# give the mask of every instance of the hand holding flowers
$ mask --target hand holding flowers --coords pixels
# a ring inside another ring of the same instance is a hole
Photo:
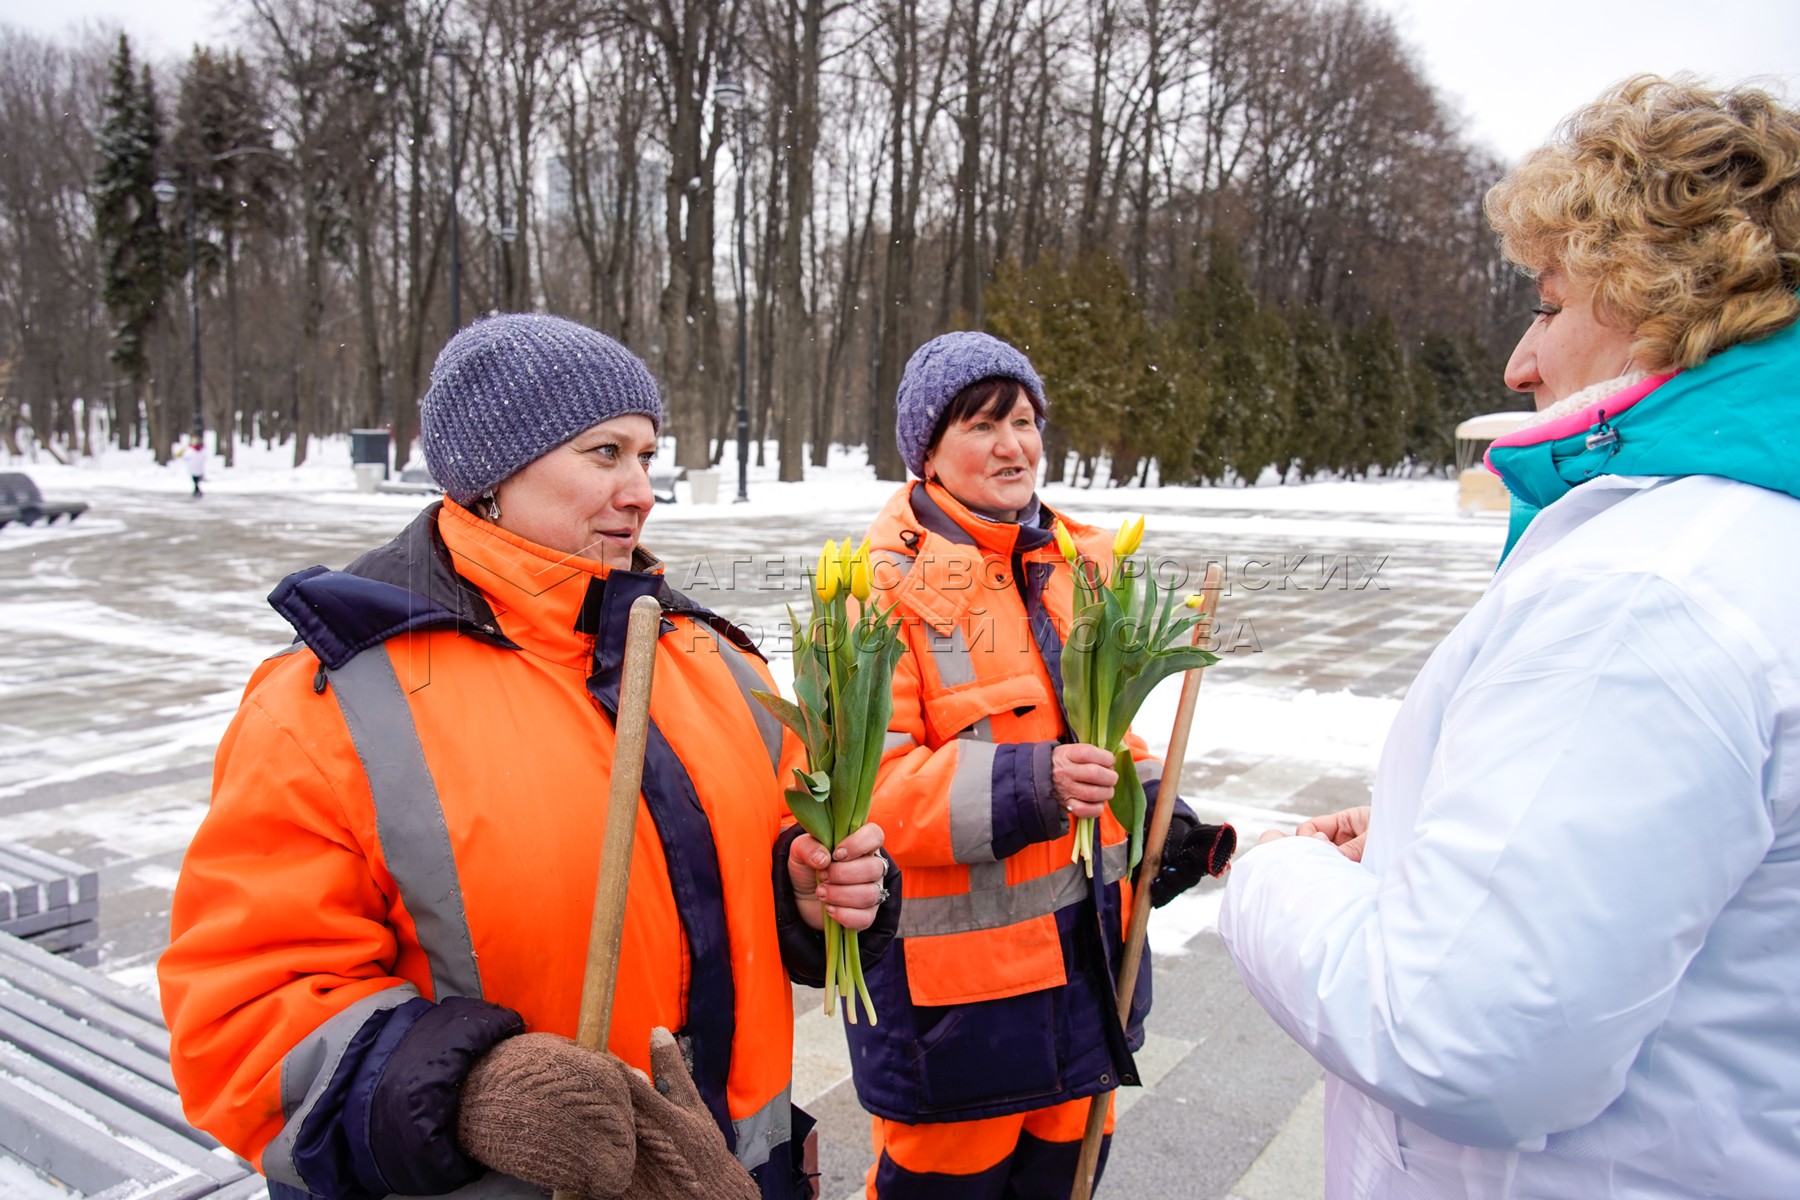
[[[902,648],[897,614],[870,604],[871,569],[867,544],[853,550],[847,537],[841,546],[828,540],[813,574],[814,610],[804,627],[789,610],[796,629],[794,703],[761,691],[755,697],[802,740],[807,752],[807,770],[795,769],[795,786],[786,790],[787,806],[807,833],[793,843],[788,866],[805,917],[808,904],[824,905],[819,914],[826,939],[826,1012],[834,1011],[839,993],[845,997],[848,1019],[855,1023],[857,996],[873,1024],[876,1018],[863,978],[857,934],[870,923],[883,895],[879,828],[866,823],[892,706],[891,682]],[[808,865],[820,869],[819,853],[828,855],[824,876],[808,887],[803,873]]]

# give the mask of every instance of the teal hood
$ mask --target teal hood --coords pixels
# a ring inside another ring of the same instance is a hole
[[[1629,388],[1581,412],[1544,426],[1525,429],[1496,441],[1486,459],[1513,495],[1511,524],[1502,562],[1537,513],[1582,483],[1602,475],[1657,476],[1714,475],[1775,490],[1800,498],[1800,321],[1772,335],[1722,351],[1692,370],[1675,374],[1659,384]]]

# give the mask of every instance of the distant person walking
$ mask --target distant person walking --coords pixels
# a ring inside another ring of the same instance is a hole
[[[181,464],[190,476],[192,483],[192,496],[199,499],[202,495],[201,483],[205,474],[207,455],[203,439],[196,435],[180,453]]]

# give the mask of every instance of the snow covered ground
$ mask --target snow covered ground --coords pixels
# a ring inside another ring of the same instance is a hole
[[[101,873],[101,968],[121,982],[151,991],[181,857],[206,808],[212,754],[254,665],[292,636],[263,599],[283,574],[318,562],[337,567],[401,529],[429,498],[357,491],[346,439],[319,441],[305,466],[291,467],[291,447],[244,447],[229,471],[216,458],[197,502],[180,467],[157,467],[146,453],[111,452],[70,465],[0,460],[0,470],[27,470],[50,498],[87,500],[91,509],[76,522],[0,529],[0,840],[24,842],[89,864]],[[1500,520],[1457,517],[1451,481],[1405,480],[1239,488],[1045,489],[1045,500],[1074,518],[1111,526],[1142,510],[1150,516],[1145,545],[1163,574],[1197,581],[1212,561],[1227,573],[1218,640],[1225,658],[1207,673],[1180,790],[1205,817],[1233,822],[1246,843],[1265,829],[1365,801],[1385,733],[1418,666],[1485,588],[1504,535]],[[1138,1064],[1147,1086],[1120,1093],[1115,1172],[1126,1189],[1182,1195],[1196,1166],[1186,1157],[1175,1175],[1156,1165],[1163,1110],[1181,1112],[1181,1137],[1196,1146],[1261,1145],[1318,1074],[1242,993],[1213,933],[1220,889],[1205,884],[1154,914],[1158,1001]],[[651,517],[645,541],[666,560],[674,584],[760,634],[779,679],[791,673],[779,634],[786,604],[804,602],[804,571],[824,539],[859,534],[890,494],[854,451],[793,485],[774,482],[772,468],[751,468],[748,504],[693,505],[687,484]],[[827,1197],[847,1197],[868,1165],[867,1121],[855,1103],[841,1027],[817,1013],[818,993],[797,996],[794,1098],[819,1116]],[[1202,1103],[1217,1089],[1199,1047],[1217,1037],[1231,1044],[1231,1079],[1264,1081],[1266,1114],[1247,1099],[1208,1117]],[[1166,748],[1179,686],[1171,680],[1148,703],[1136,726],[1157,751]],[[65,1196],[38,1177],[20,1177],[0,1153],[0,1195]],[[737,491],[728,448],[721,493]]]
[[[122,981],[150,988],[180,854],[205,808],[211,754],[253,665],[292,635],[262,599],[282,574],[318,561],[337,566],[400,529],[429,499],[356,491],[346,439],[317,441],[305,466],[291,467],[291,447],[245,446],[229,471],[215,458],[198,502],[179,466],[157,467],[147,453],[110,450],[94,461],[1,463],[30,473],[48,497],[86,500],[92,507],[78,522],[0,529],[0,836],[71,856],[103,870],[103,967]],[[1417,665],[1484,587],[1504,532],[1499,521],[1458,517],[1448,480],[1396,480],[1230,489],[1045,489],[1045,500],[1076,518],[1110,526],[1140,510],[1150,515],[1146,546],[1169,569],[1197,580],[1209,560],[1225,564],[1228,584],[1219,626],[1226,660],[1207,674],[1182,789],[1203,813],[1234,822],[1243,838],[1363,799],[1388,725]],[[857,449],[792,485],[774,482],[772,468],[751,468],[749,504],[692,505],[686,485],[651,517],[645,541],[666,559],[676,585],[762,633],[779,677],[790,669],[775,633],[786,604],[803,600],[803,570],[825,538],[859,533],[892,491],[866,468]],[[1152,943],[1173,954],[1213,921],[1217,894],[1204,891],[1158,912]],[[1151,699],[1137,726],[1155,749],[1166,747],[1178,689],[1172,680]],[[723,494],[735,493],[728,451]]]

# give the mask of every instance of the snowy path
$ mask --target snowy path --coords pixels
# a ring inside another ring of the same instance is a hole
[[[94,507],[73,527],[0,530],[0,837],[69,856],[102,871],[101,967],[121,981],[152,990],[180,857],[206,806],[212,753],[254,665],[291,636],[263,599],[282,574],[317,562],[338,566],[402,528],[423,502],[351,492],[347,468],[290,472],[241,467],[194,502],[171,474],[140,464],[124,469],[32,468],[47,494],[87,499]],[[1150,514],[1146,548],[1194,581],[1214,559],[1227,567],[1219,665],[1207,673],[1182,790],[1204,814],[1236,824],[1243,838],[1366,799],[1383,736],[1417,667],[1485,587],[1504,532],[1499,522],[1455,517],[1453,484],[1437,481],[1228,490],[1086,491],[1050,487],[1045,498],[1074,517],[1110,526],[1141,509]],[[803,601],[803,570],[825,538],[860,532],[889,491],[855,468],[834,469],[798,486],[753,479],[751,505],[669,506],[653,514],[645,541],[664,558],[676,586],[763,634],[779,677],[789,670],[774,634],[787,603]],[[1273,1066],[1266,1115],[1223,1112],[1213,1120],[1250,1122],[1243,1144],[1221,1142],[1212,1178],[1185,1161],[1192,1196],[1223,1195],[1317,1075],[1246,1001],[1212,934],[1218,890],[1207,886],[1155,914],[1158,1006],[1142,1064],[1150,1086],[1127,1095],[1148,1107],[1121,1128],[1121,1145],[1198,1087],[1208,1029],[1238,1029]],[[841,1197],[868,1157],[849,1089],[841,1034],[801,999],[795,1098],[824,1116],[827,1198]],[[1166,745],[1178,688],[1173,680],[1152,698],[1137,726],[1155,749]],[[1116,1158],[1115,1174],[1166,1190],[1153,1145]]]

